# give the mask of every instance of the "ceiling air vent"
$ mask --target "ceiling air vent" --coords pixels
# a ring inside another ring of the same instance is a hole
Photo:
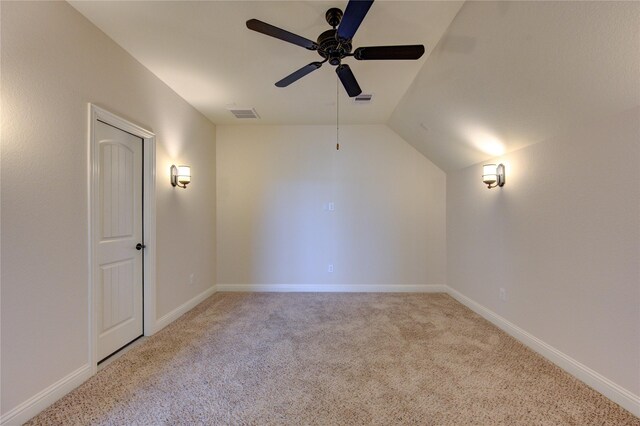
[[[227,109],[237,118],[240,119],[255,119],[260,118],[255,109],[253,108],[249,108],[232,107]]]
[[[373,94],[361,94],[354,97],[354,103],[357,104],[367,104],[371,103],[372,98]]]

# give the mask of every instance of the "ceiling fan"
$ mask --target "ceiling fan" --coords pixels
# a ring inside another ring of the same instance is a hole
[[[336,72],[345,89],[350,97],[358,96],[362,91],[355,77],[348,64],[343,64],[342,60],[348,57],[353,57],[357,60],[417,60],[425,53],[424,45],[377,46],[356,48],[352,53],[352,39],[373,3],[373,0],[349,0],[344,14],[339,8],[331,8],[325,13],[325,18],[332,29],[325,31],[319,35],[316,42],[256,19],[250,19],[246,23],[248,29],[318,52],[324,60],[310,63],[275,83],[276,87],[286,87],[303,77],[319,68],[326,62],[336,67]]]

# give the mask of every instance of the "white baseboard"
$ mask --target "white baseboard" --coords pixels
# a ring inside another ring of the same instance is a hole
[[[411,292],[416,293],[436,293],[440,292],[444,293],[448,290],[446,285],[424,285],[420,284],[416,285],[380,285],[376,284],[366,285],[323,284],[223,284],[218,284],[216,288],[218,292],[390,292],[407,293]]]
[[[154,328],[154,334],[156,333],[187,312],[216,292],[216,287],[212,286],[206,290],[184,303],[163,316],[161,318],[157,319]]]
[[[84,365],[51,385],[17,406],[7,412],[0,417],[0,425],[5,426],[21,425],[33,417],[91,377],[92,373],[89,363]]]
[[[636,395],[620,386],[588,367],[541,340],[502,317],[452,288],[447,286],[447,292],[458,301],[486,319],[513,337],[578,379],[621,406],[640,418],[640,396]]]

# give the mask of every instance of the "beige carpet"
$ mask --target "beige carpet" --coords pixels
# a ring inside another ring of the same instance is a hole
[[[548,362],[444,294],[334,294],[286,293],[274,294],[218,293],[153,337],[134,348],[27,424],[48,424],[161,425],[192,424],[287,425],[415,424],[424,425],[640,425],[640,420]]]

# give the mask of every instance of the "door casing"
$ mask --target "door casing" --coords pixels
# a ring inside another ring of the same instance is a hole
[[[156,173],[155,160],[156,153],[155,134],[121,117],[95,105],[89,103],[89,114],[88,184],[89,238],[89,261],[88,322],[88,356],[93,375],[97,370],[98,323],[96,315],[97,309],[97,262],[94,248],[98,237],[99,215],[99,167],[98,142],[95,137],[94,124],[99,120],[139,137],[143,140],[143,239],[146,246],[143,255],[143,308],[144,336],[155,333],[156,311],[156,231],[155,188]]]

